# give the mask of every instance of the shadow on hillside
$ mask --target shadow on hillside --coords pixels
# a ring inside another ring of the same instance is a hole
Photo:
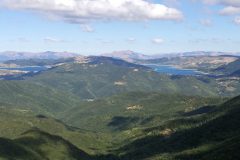
[[[12,160],[16,157],[23,159],[27,158],[28,157],[32,157],[33,160],[35,160],[35,158],[34,154],[30,152],[26,149],[21,146],[22,145],[17,144],[13,141],[8,139],[2,138],[0,138],[0,159],[2,158]]]
[[[0,159],[3,158],[7,159],[12,160],[18,159],[31,160],[49,159],[49,156],[55,156],[55,158],[63,155],[63,153],[71,159],[75,159],[88,160],[92,159],[92,157],[83,151],[79,149],[71,143],[68,141],[59,136],[53,135],[50,134],[42,131],[36,128],[35,128],[23,133],[20,138],[14,140],[4,139],[0,138]]]
[[[189,112],[183,113],[183,116],[193,116],[207,113],[212,112],[215,108],[215,106],[204,106],[202,107],[197,109]]]
[[[173,133],[170,137],[158,136],[150,136],[138,139],[120,148],[117,152],[122,153],[126,153],[120,158],[126,160],[136,159],[140,160],[161,154],[168,153],[172,154],[179,153],[187,150],[191,150],[195,148],[208,145],[213,147],[206,149],[206,151],[201,150],[197,151],[191,151],[188,153],[177,157],[177,159],[200,159],[206,156],[210,155],[214,152],[216,152],[215,155],[216,159],[223,159],[218,156],[222,152],[227,152],[229,147],[221,147],[221,144],[226,141],[230,141],[233,137],[237,137],[240,133],[240,109],[236,108],[226,112],[224,115],[210,121],[194,128],[189,129]],[[240,155],[238,155],[240,140],[239,136],[235,141],[237,147],[233,147],[230,151],[233,155],[229,156],[225,154],[225,159],[231,159],[231,157],[236,157],[240,158]],[[231,143],[228,145],[231,146]]]
[[[114,116],[108,124],[108,126],[112,128],[117,131],[120,131],[128,129],[131,125],[138,122],[139,120],[139,118],[137,117],[128,117],[116,116],[115,118]]]

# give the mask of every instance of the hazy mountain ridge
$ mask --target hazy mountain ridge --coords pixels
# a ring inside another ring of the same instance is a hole
[[[102,56],[111,57],[115,58],[122,59],[129,62],[133,62],[140,59],[148,59],[153,58],[152,56],[139,53],[132,51],[129,50],[125,51],[117,51],[110,53],[102,54]]]
[[[128,50],[126,51],[117,51],[110,53],[102,54],[103,56],[117,58],[122,59],[129,62],[137,62],[140,60],[151,60],[163,58],[167,58],[182,57],[188,57],[209,56],[231,56],[236,57],[240,56],[240,53],[236,52],[217,52],[199,51],[187,52],[171,53],[153,54],[148,55]]]
[[[4,61],[20,59],[53,59],[68,58],[77,56],[78,54],[67,52],[53,52],[49,51],[43,52],[21,52],[8,51],[4,52],[0,52],[0,61]]]
[[[226,76],[240,76],[240,58],[237,59],[237,60],[227,64],[223,65],[219,67],[212,71],[220,73]]]
[[[167,58],[176,57],[181,57],[202,56],[219,56],[223,55],[228,56],[240,56],[240,53],[228,52],[215,52],[199,51],[187,52],[171,53],[151,54],[145,54],[128,50],[124,51],[116,51],[109,53],[105,53],[98,55],[100,56],[111,57],[115,58],[122,59],[129,62],[135,62],[136,60],[140,60],[155,59],[167,57]],[[6,51],[4,52],[0,52],[0,61],[4,61],[22,59],[51,59],[70,58],[79,56],[79,54],[70,52],[55,52],[51,51],[41,52],[24,52],[10,51]],[[97,55],[92,55],[95,56]]]
[[[238,60],[239,58],[235,56],[224,55],[216,56],[205,56],[207,55],[202,56],[198,55],[199,56],[187,56],[179,57],[181,56],[175,57],[168,57],[153,59],[139,61],[140,65],[142,63],[147,63],[159,65],[167,65],[174,66],[178,68],[187,69],[195,69],[206,72],[211,72],[212,70],[217,68],[228,64]]]

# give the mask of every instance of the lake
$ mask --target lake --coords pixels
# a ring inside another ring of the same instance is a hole
[[[197,70],[193,69],[185,69],[177,68],[173,66],[165,65],[147,64],[143,64],[146,66],[151,68],[155,71],[159,73],[165,74],[176,75],[200,75],[205,74]]]

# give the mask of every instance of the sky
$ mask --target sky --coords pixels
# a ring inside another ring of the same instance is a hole
[[[146,54],[174,53],[178,52],[197,51],[211,51],[234,52],[240,52],[240,0],[0,0],[0,52],[7,51],[26,51],[31,52],[54,51],[60,52],[64,51],[78,53],[83,55],[109,53],[113,51],[126,50],[130,50]]]

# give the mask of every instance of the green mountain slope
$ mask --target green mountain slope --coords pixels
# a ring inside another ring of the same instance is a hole
[[[8,160],[12,159],[25,160],[52,160],[54,159],[63,160],[67,159],[72,160],[90,160],[90,156],[73,145],[59,136],[55,136],[39,130],[31,130],[22,134],[20,138],[12,140],[0,138],[0,158]]]
[[[204,113],[194,114],[185,118],[177,119],[164,126],[161,126],[146,130],[149,136],[145,136],[138,139],[121,148],[120,151],[123,159],[172,159],[185,160],[192,159],[197,160],[204,159],[229,160],[240,159],[238,152],[240,145],[240,139],[239,135],[240,131],[239,127],[240,125],[240,120],[239,116],[240,112],[240,97],[237,97],[219,106],[214,107],[210,110]]]
[[[110,96],[116,94],[133,91],[156,91],[164,93],[177,93],[186,95],[190,95],[213,96],[219,94],[218,87],[216,83],[213,79],[196,77],[188,76],[190,77],[177,76],[173,76],[161,75],[145,67],[126,62],[122,60],[117,60],[112,58],[102,57],[87,57],[89,58],[80,61],[70,62],[61,65],[55,68],[42,73],[32,77],[26,79],[26,80],[55,88],[64,91],[75,94],[83,99],[93,99]]]
[[[0,109],[0,137],[5,138],[12,139],[16,139],[21,137],[22,133],[26,132],[33,129],[33,128],[37,128],[42,131],[47,133],[61,137],[73,144],[79,148],[90,154],[104,153],[108,145],[109,141],[108,134],[96,133],[84,130],[77,128],[71,127],[58,120],[42,115],[38,115],[34,116],[31,112],[25,112],[24,110],[20,110],[12,109],[14,110],[6,109]]]
[[[35,116],[28,112],[14,109],[1,109],[0,112],[0,138],[0,159],[19,159],[30,160],[47,159],[51,160],[60,159],[77,159],[115,160],[152,159],[183,160],[192,159],[197,160],[206,159],[226,160],[239,159],[238,150],[240,142],[239,134],[240,118],[239,120],[240,108],[240,96],[232,99],[220,105],[215,106],[206,104],[215,104],[221,101],[216,98],[202,98],[191,96],[191,97],[176,95],[164,95],[157,93],[132,92],[125,94],[111,97],[101,100],[83,103],[84,105],[78,108],[70,109],[66,114],[75,111],[78,116],[74,121],[78,122],[81,126],[94,130],[98,130],[98,133],[77,128],[70,127],[60,121],[41,115]],[[89,127],[86,122],[79,123],[85,119],[88,121]],[[108,130],[102,130],[104,125]]]
[[[204,77],[174,76],[161,75],[142,66],[111,58],[101,57],[90,57],[60,64],[53,68],[31,77],[24,77],[24,80],[0,81],[0,159],[47,159],[51,160],[64,159],[128,160],[135,159],[171,159],[175,160],[196,159],[239,159],[237,149],[239,148],[240,96],[219,105],[226,98],[218,98],[219,95],[230,95],[220,88],[214,79]],[[234,93],[238,93],[237,89]]]
[[[223,74],[227,76],[240,76],[240,59],[237,59],[237,60],[228,64],[224,65],[221,66],[214,70],[215,72]]]
[[[34,83],[32,83],[24,81],[6,81],[2,80],[4,81],[0,81],[0,107],[5,108],[15,108],[20,110],[21,109],[27,111],[34,111],[35,113],[56,114],[66,109],[74,106],[79,102],[78,97],[77,97],[72,94],[68,93],[64,93],[64,91],[59,90]]]
[[[181,116],[181,112],[193,110],[193,109],[209,104],[215,104],[222,100],[218,98],[208,98],[193,96],[187,96],[172,94],[168,95],[155,92],[132,92],[93,101],[91,102],[83,102],[75,107],[65,111],[59,118],[72,125],[90,130],[99,131],[114,131],[118,132],[130,129],[135,127],[135,128],[147,126],[152,126],[156,124],[163,123],[167,120]]]
[[[0,138],[0,159],[3,160],[10,160],[17,159],[22,160],[29,159],[36,160],[40,160],[42,157],[38,154],[31,150],[19,144],[18,144],[12,140],[4,138]]]

